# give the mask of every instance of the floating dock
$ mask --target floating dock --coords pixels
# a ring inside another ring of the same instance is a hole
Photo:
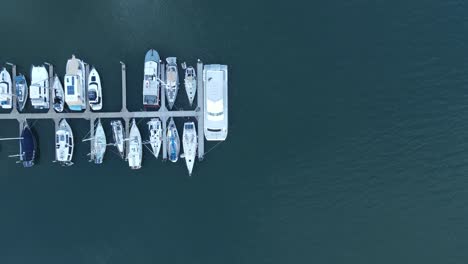
[[[204,128],[203,83],[202,77],[203,63],[198,59],[197,66],[197,75],[200,76],[197,80],[197,105],[196,109],[187,111],[167,110],[165,99],[165,86],[161,84],[161,108],[157,111],[139,111],[135,112],[127,110],[126,97],[126,65],[121,61],[122,95],[122,109],[118,112],[92,112],[87,101],[85,112],[57,113],[53,108],[53,103],[52,88],[49,89],[49,107],[48,112],[38,113],[26,113],[18,112],[16,108],[16,88],[14,75],[16,77],[16,65],[10,63],[6,63],[12,67],[12,90],[13,98],[12,103],[13,105],[11,113],[4,113],[0,114],[0,120],[18,120],[20,133],[23,129],[23,121],[30,119],[52,119],[55,124],[55,131],[57,131],[61,119],[84,119],[90,121],[90,133],[94,136],[95,119],[123,119],[125,123],[126,135],[129,135],[130,120],[134,118],[160,118],[163,126],[163,140],[162,142],[163,160],[167,159],[167,149],[166,139],[167,121],[172,117],[195,117],[198,121],[198,159],[203,161],[204,153]],[[53,65],[49,63],[43,63],[49,66],[49,77],[52,81],[54,76],[53,69]],[[85,80],[88,80],[89,69],[89,65],[86,63],[86,76]],[[165,65],[161,63],[161,74],[165,73]],[[94,140],[90,139],[90,147],[92,148]],[[128,148],[129,141],[126,141],[126,148],[128,152]],[[88,85],[86,81],[86,95],[88,89]],[[91,156],[95,152],[90,149]],[[166,79],[162,75],[161,79]]]

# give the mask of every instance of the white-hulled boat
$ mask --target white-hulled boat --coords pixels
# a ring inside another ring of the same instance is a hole
[[[129,164],[130,169],[139,169],[141,168],[142,158],[142,144],[141,135],[137,126],[134,118],[133,120],[128,139],[129,143],[129,147],[127,155],[127,159]]]
[[[124,157],[125,159],[125,131],[124,131],[122,122],[119,120],[113,120],[115,121],[111,121],[113,140],[114,140],[114,144],[117,148],[123,160]]]
[[[196,74],[195,70],[192,66],[188,66],[190,67],[185,68],[185,73],[184,84],[185,88],[189,101],[190,105],[192,105],[195,97],[197,87]]]
[[[197,139],[197,135],[194,122],[186,122],[184,124],[183,137],[182,141],[184,154],[182,155],[185,159],[187,167],[189,174],[189,176],[191,176],[195,160],[198,143]]]
[[[26,104],[28,96],[28,87],[26,79],[24,75],[21,74],[13,78],[15,78],[16,93],[17,99],[17,110],[21,112],[24,108]]]
[[[153,118],[147,123],[150,135],[149,138],[149,142],[151,146],[153,154],[157,159],[160,151],[162,139],[162,124],[159,118]]]
[[[72,159],[73,155],[74,143],[73,134],[71,128],[65,119],[62,119],[59,124],[59,128],[56,132],[56,161],[60,163],[61,165],[65,166],[69,166],[73,164]]]
[[[169,160],[172,162],[177,162],[178,160],[179,155],[180,151],[180,140],[176,126],[172,117],[171,118],[169,124],[167,128],[167,149]]]
[[[63,87],[59,78],[57,75],[56,76],[55,74],[52,89],[53,87],[53,107],[56,112],[63,112],[64,108],[64,92]]]
[[[177,61],[176,57],[170,57],[166,59],[167,63],[166,68],[166,86],[165,86],[167,102],[168,102],[169,109],[172,109],[177,97],[179,81],[177,65]]]
[[[145,108],[158,107],[160,99],[160,85],[159,81],[160,71],[160,58],[158,53],[155,49],[150,49],[145,56],[144,70],[143,93],[143,105]]]
[[[93,141],[93,152],[94,160],[95,164],[101,164],[103,161],[104,155],[106,151],[107,142],[106,139],[105,133],[101,123],[101,120],[99,118],[97,126],[95,130],[95,133]]]
[[[67,61],[66,68],[66,73],[64,78],[65,92],[65,101],[70,109],[70,110],[75,111],[80,111],[86,108],[86,90],[85,69],[84,62],[81,60],[76,58],[73,54],[72,58]]]
[[[49,102],[50,92],[49,79],[48,72],[44,66],[35,66],[33,65],[31,69],[31,83],[29,87],[29,95],[33,108],[38,109],[49,109]]]
[[[95,68],[93,67],[89,74],[88,83],[88,99],[91,110],[98,111],[102,109],[102,89],[101,82],[99,74]]]
[[[11,77],[9,73],[4,67],[0,73],[0,108],[7,109],[11,109],[12,107],[12,82]]]

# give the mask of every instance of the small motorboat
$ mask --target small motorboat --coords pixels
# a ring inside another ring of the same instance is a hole
[[[37,145],[36,140],[31,130],[26,121],[24,121],[23,129],[21,133],[20,146],[20,160],[22,163],[24,168],[25,167],[33,167],[36,156],[37,150]]]
[[[88,83],[88,99],[90,107],[93,111],[98,111],[102,109],[102,89],[100,77],[96,69],[93,67],[89,74]]]
[[[194,122],[186,122],[185,124],[184,122],[183,137],[182,141],[184,154],[181,157],[185,158],[186,163],[189,174],[189,176],[191,176],[195,160],[198,143],[197,139],[197,135]]]
[[[177,61],[176,57],[170,57],[166,59],[167,63],[166,68],[166,88],[165,86],[167,100],[168,102],[169,109],[172,109],[176,100],[177,95],[178,91],[179,81],[177,65]]]
[[[135,119],[133,119],[132,126],[130,130],[128,141],[129,141],[129,147],[127,155],[127,159],[129,164],[130,169],[139,169],[141,168],[142,158],[142,142],[141,135],[137,126],[136,123]]]
[[[114,144],[117,148],[123,160],[125,157],[125,131],[124,131],[122,122],[119,120],[113,120],[115,121],[111,121],[113,140],[114,140]]]
[[[180,151],[180,140],[176,126],[173,119],[172,117],[167,128],[167,150],[170,162],[177,162],[178,160],[179,155]]]
[[[99,118],[97,126],[95,130],[95,134],[93,140],[93,156],[95,164],[102,164],[107,145],[105,133],[100,119]]]
[[[53,107],[56,112],[63,112],[64,108],[64,102],[65,104],[64,96],[64,92],[63,87],[59,78],[56,74],[54,77],[53,86]]]
[[[162,124],[159,118],[153,118],[147,123],[150,135],[149,138],[149,142],[151,146],[153,154],[157,159],[160,151],[162,139]]]
[[[56,161],[60,163],[63,166],[69,166],[73,165],[72,159],[73,155],[74,143],[73,134],[70,126],[65,119],[62,119],[59,124],[59,128],[56,132]]]
[[[0,108],[5,109],[11,109],[12,107],[12,80],[10,74],[4,67],[0,73]]]
[[[185,70],[184,86],[189,100],[190,105],[192,105],[195,97],[197,86],[196,74],[195,70],[192,66],[186,67],[185,63],[184,62],[183,67]]]
[[[21,74],[15,77],[16,96],[17,98],[17,110],[21,112],[24,108],[26,104],[28,96],[28,87],[26,79],[24,75],[22,74]]]

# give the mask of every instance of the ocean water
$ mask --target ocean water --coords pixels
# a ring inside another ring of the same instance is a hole
[[[47,61],[55,65],[57,74],[64,76],[66,60],[73,54],[98,68],[103,83],[104,111],[119,111],[121,104],[119,60],[127,64],[128,109],[141,110],[141,84],[144,54],[150,48],[156,48],[163,58],[174,56],[193,65],[199,57],[205,63],[229,64],[229,132],[227,141],[218,145],[207,142],[205,161],[195,163],[193,177],[188,177],[184,163],[160,162],[144,152],[143,169],[133,172],[113,151],[108,151],[101,167],[88,162],[89,143],[77,144],[75,151],[75,166],[64,168],[54,163],[54,122],[30,120],[38,139],[40,152],[36,167],[24,169],[6,156],[19,151],[16,142],[0,142],[0,264],[44,263],[350,263],[466,263],[468,259],[468,122],[467,63],[464,56],[468,47],[467,18],[468,5],[463,1],[443,1],[407,2],[358,0],[342,1],[216,1],[212,0],[58,1],[16,0],[2,3],[0,19],[0,64],[11,60],[28,78],[31,65]],[[83,139],[88,132],[88,120],[70,120],[76,139]],[[0,137],[17,136],[17,122],[0,120]],[[188,109],[182,89],[176,107]],[[110,137],[109,120],[103,120],[106,131]],[[141,131],[145,128],[144,120],[139,123]],[[180,128],[185,119],[177,119]]]

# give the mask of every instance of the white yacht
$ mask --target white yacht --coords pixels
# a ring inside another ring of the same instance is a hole
[[[178,160],[179,155],[180,151],[180,140],[176,126],[172,117],[171,118],[169,124],[167,128],[167,150],[170,162],[177,162]]]
[[[72,161],[73,154],[74,144],[73,134],[71,128],[65,119],[62,119],[59,124],[59,128],[56,132],[56,161],[60,163],[61,165],[65,166],[69,166],[73,164]]]
[[[142,142],[141,135],[137,126],[134,118],[133,120],[128,139],[129,143],[129,147],[127,155],[127,159],[129,164],[130,169],[139,169],[141,168],[142,158]]]
[[[192,66],[188,66],[190,67],[185,68],[185,73],[184,84],[185,88],[189,101],[190,105],[192,105],[195,97],[197,87],[196,74],[195,70]]]
[[[89,74],[88,83],[88,99],[90,107],[93,111],[98,111],[102,109],[102,89],[101,82],[99,74],[95,68],[93,67]]]
[[[21,112],[24,108],[26,104],[28,96],[28,87],[26,79],[24,75],[22,74],[17,75],[19,76],[14,77],[15,79],[16,92],[17,100],[17,110]]]
[[[63,87],[59,78],[56,74],[54,77],[53,86],[53,107],[56,112],[63,112],[64,108],[64,92]]]
[[[36,109],[49,109],[49,100],[50,94],[49,77],[48,72],[44,66],[35,66],[33,65],[31,69],[31,84],[29,88],[29,93],[32,106]]]
[[[160,83],[159,79],[160,73],[160,58],[158,53],[155,49],[150,49],[145,56],[144,70],[143,91],[143,107],[147,108],[159,107],[160,97]]]
[[[204,130],[205,138],[209,141],[223,141],[227,138],[228,118],[228,76],[227,65],[212,64],[214,65],[205,65],[203,72],[204,106],[204,123],[205,127]]]
[[[97,126],[95,130],[95,133],[93,141],[93,152],[94,160],[95,164],[101,164],[103,161],[104,155],[106,151],[106,147],[107,145],[105,133],[101,123],[101,120],[99,118]]]
[[[72,58],[67,61],[66,69],[66,73],[64,78],[65,90],[65,101],[70,109],[70,110],[75,111],[80,111],[86,108],[86,90],[85,69],[84,62],[76,58],[73,54]]]
[[[166,84],[165,86],[166,96],[168,103],[169,109],[172,109],[176,100],[177,95],[178,91],[179,81],[177,65],[177,61],[176,57],[170,57],[166,59],[167,63],[166,68]]]
[[[162,124],[159,118],[153,118],[147,123],[150,135],[149,138],[149,142],[151,146],[153,154],[157,159],[160,151],[162,140]]]
[[[12,80],[10,74],[4,67],[0,73],[0,108],[5,109],[11,109],[12,107]]]
[[[115,121],[111,121],[112,131],[113,136],[114,144],[117,148],[123,160],[124,157],[125,159],[125,131],[124,131],[122,122],[119,120],[113,120]]]
[[[196,130],[194,122],[185,122],[184,125],[182,144],[183,144],[183,152],[184,150],[183,156],[185,160],[189,174],[189,176],[191,176],[195,160],[198,143]]]

